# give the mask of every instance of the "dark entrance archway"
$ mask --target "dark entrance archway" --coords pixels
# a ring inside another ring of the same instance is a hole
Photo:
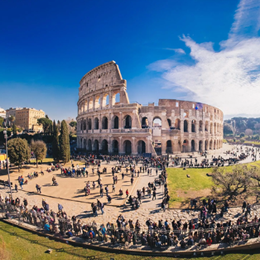
[[[166,153],[169,154],[167,153],[172,154],[173,152],[172,145],[172,141],[170,140],[168,140],[166,144]]]
[[[102,148],[102,154],[108,154],[108,143],[106,139],[104,139],[101,144]]]
[[[124,150],[126,155],[130,155],[132,152],[132,145],[130,141],[128,140],[127,139],[124,143]]]
[[[138,154],[142,154],[146,153],[146,145],[144,141],[140,140],[139,142],[138,140]]]
[[[117,140],[113,140],[112,145],[112,153],[114,154],[118,154],[119,152],[119,145]]]

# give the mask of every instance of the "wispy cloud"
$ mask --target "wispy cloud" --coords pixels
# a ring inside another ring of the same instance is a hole
[[[184,54],[185,54],[185,51],[183,49],[179,48],[164,48],[165,50],[174,51],[175,53]]]
[[[256,0],[242,0],[239,4],[234,17],[234,21],[231,27],[229,37],[226,41],[221,42],[222,49],[218,52],[214,51],[212,43],[203,43],[199,44],[189,37],[183,36],[181,39],[190,50],[189,56],[196,62],[192,65],[188,65],[177,62],[172,58],[164,60],[156,61],[148,66],[149,69],[161,72],[161,76],[167,83],[167,87],[171,86],[174,91],[181,88],[187,92],[186,98],[210,104],[221,108],[225,114],[237,114],[242,113],[251,114],[260,113],[260,104],[259,100],[260,92],[260,39],[257,35],[260,24],[260,2]]]

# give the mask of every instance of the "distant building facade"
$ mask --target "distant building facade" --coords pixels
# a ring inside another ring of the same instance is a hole
[[[33,108],[28,108],[24,107],[26,108],[11,108],[6,110],[6,114],[7,118],[11,116],[14,116],[15,118],[15,124],[20,127],[26,130],[42,131],[42,125],[38,125],[37,120],[37,119],[45,117],[45,112],[41,110],[37,110]]]
[[[6,116],[6,111],[4,109],[0,108],[0,117],[5,118]]]

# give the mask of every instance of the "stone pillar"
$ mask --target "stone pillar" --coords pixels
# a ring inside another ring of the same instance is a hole
[[[183,133],[184,131],[184,121],[182,118],[180,121],[180,132]]]
[[[132,137],[131,146],[133,156],[134,154],[135,156],[138,152],[137,149],[136,138],[134,137]]]
[[[110,91],[109,96],[109,107],[110,109],[113,105],[112,104],[113,95],[112,91]]]
[[[112,123],[113,115],[112,113],[109,113],[108,118],[108,132],[111,132],[112,127]]]
[[[112,141],[110,136],[108,139],[108,153],[112,153]]]
[[[119,147],[119,153],[120,155],[124,154],[123,145],[122,135],[121,137],[120,135],[119,140],[119,145],[118,143]]]
[[[161,151],[162,155],[165,154],[166,154],[166,138],[164,137],[162,138],[161,139]]]
[[[119,129],[123,129],[123,119],[122,112],[120,112],[119,119]]]

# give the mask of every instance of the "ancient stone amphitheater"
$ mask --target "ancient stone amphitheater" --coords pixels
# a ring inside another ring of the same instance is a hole
[[[206,104],[172,99],[159,99],[158,106],[151,103],[146,106],[136,103],[130,103],[126,89],[126,81],[122,77],[118,66],[114,61],[110,61],[95,68],[88,72],[80,81],[78,106],[77,127],[77,147],[92,152],[106,154],[150,154],[153,156],[161,154],[168,154],[184,152],[202,151],[221,148],[223,136],[223,112],[217,108]]]

